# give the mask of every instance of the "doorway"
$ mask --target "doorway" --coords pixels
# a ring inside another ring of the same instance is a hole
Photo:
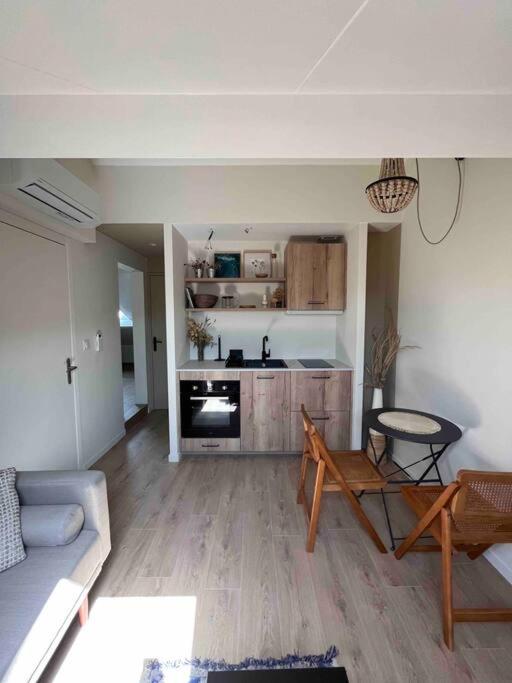
[[[76,390],[77,375],[72,343],[66,247],[59,241],[43,237],[0,220],[0,324],[0,468],[15,465],[19,470],[77,469],[79,465],[77,441]]]
[[[148,397],[146,361],[146,336],[144,294],[144,273],[118,262],[119,308],[118,312],[120,331],[123,389],[123,412],[125,424],[129,423],[147,412]]]
[[[156,409],[168,409],[167,361],[166,334],[166,313],[165,290],[165,278],[164,274],[156,274],[150,274],[151,320],[152,356],[153,376],[153,407]]]

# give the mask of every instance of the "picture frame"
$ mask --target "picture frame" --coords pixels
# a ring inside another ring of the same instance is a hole
[[[243,268],[244,278],[249,278],[268,279],[272,277],[272,250],[244,250],[243,255]]]
[[[234,252],[220,251],[214,253],[214,263],[216,278],[228,278],[239,279],[241,276],[241,252]]]

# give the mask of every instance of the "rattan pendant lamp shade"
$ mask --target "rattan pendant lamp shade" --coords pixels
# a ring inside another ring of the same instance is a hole
[[[382,213],[395,213],[405,208],[412,200],[418,186],[418,180],[405,174],[405,164],[403,158],[383,158],[381,163],[379,179],[366,187],[366,193],[371,205],[378,211]]]

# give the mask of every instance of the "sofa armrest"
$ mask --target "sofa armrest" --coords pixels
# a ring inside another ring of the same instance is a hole
[[[35,471],[17,472],[16,481],[16,488],[22,505],[70,504],[74,503],[82,506],[84,514],[84,529],[97,531],[100,536],[103,560],[107,557],[111,549],[109,516],[105,475],[102,471]]]

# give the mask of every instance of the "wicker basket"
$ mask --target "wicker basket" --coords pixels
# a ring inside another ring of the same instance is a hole
[[[195,307],[200,308],[210,308],[214,307],[218,300],[218,296],[216,295],[202,293],[194,294],[194,303]]]

